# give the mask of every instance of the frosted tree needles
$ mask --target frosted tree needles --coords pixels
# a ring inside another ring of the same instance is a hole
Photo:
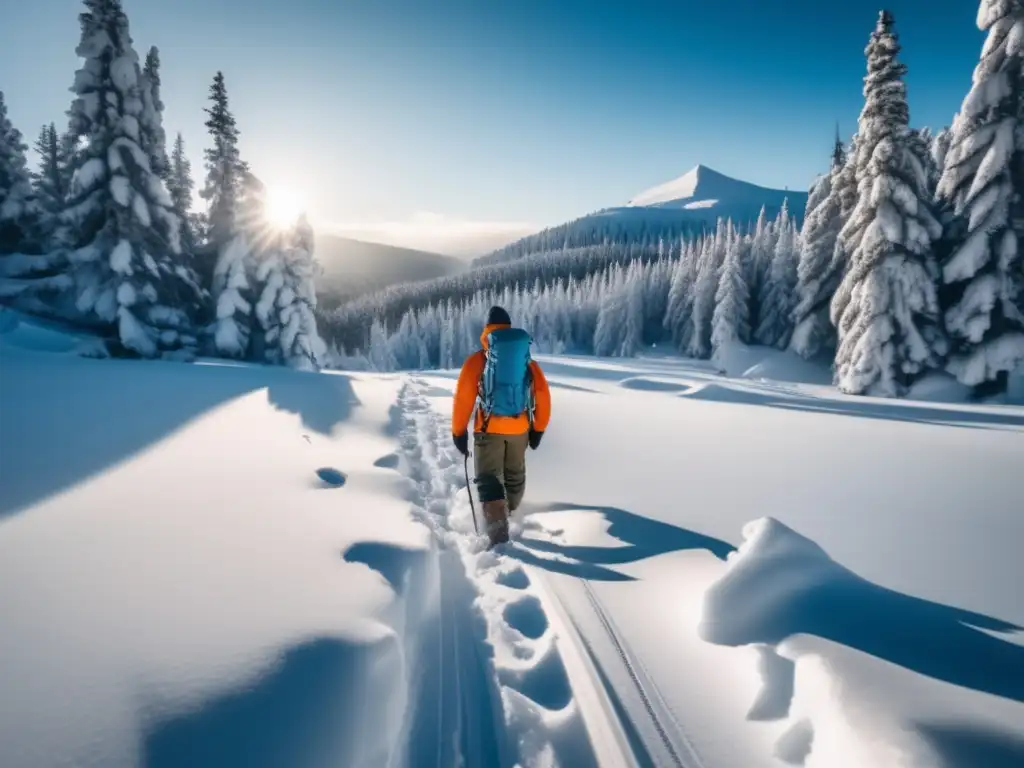
[[[867,48],[868,71],[864,85],[865,103],[859,122],[856,169],[859,200],[840,235],[852,253],[850,267],[833,300],[833,316],[838,318],[839,345],[835,362],[837,383],[844,392],[896,396],[904,393],[915,375],[938,364],[946,348],[940,324],[932,244],[943,232],[930,208],[924,164],[911,148],[903,64],[897,60],[900,49],[891,14],[883,10]]]
[[[984,0],[979,9],[978,26],[989,33],[973,76],[973,84],[954,123],[937,194],[954,214],[943,253],[942,276],[946,327],[953,345],[948,368],[964,383],[974,386],[988,383],[988,389],[1005,390],[1008,375],[1024,358],[1024,317],[1022,311],[1024,280],[1020,238],[1024,232],[1024,35],[1024,5],[1018,0]]]

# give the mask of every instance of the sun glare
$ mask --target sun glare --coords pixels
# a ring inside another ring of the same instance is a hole
[[[297,221],[303,210],[302,201],[294,191],[285,187],[268,187],[266,198],[266,205],[267,217],[271,225],[281,230],[291,226]]]

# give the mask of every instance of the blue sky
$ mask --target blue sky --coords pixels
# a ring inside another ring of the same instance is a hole
[[[341,226],[375,239],[441,248],[450,236],[471,240],[560,222],[625,200],[700,163],[764,186],[803,188],[827,163],[835,121],[848,137],[862,105],[863,51],[880,6],[878,2],[801,0],[672,0],[288,0],[124,0],[139,56],[153,43],[162,51],[166,130],[183,132],[199,179],[206,140],[202,110],[213,73],[223,69],[240,130],[242,153],[265,182],[299,189],[315,225],[324,229]],[[14,123],[31,139],[44,121],[63,123],[77,57],[79,0],[30,0],[5,11],[0,37],[0,81]],[[907,63],[912,124],[948,125],[966,92],[984,38],[975,26],[977,0],[890,0]]]

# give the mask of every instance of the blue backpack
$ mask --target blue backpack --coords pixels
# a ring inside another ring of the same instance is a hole
[[[487,338],[484,370],[481,377],[478,394],[483,418],[483,431],[486,431],[490,416],[497,415],[515,417],[528,411],[532,425],[534,411],[530,347],[533,340],[525,330],[516,328],[502,328],[492,331]]]

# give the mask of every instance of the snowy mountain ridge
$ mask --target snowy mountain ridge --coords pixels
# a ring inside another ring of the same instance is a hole
[[[719,218],[730,219],[742,230],[753,226],[763,207],[769,221],[775,219],[785,202],[797,226],[802,227],[808,196],[806,191],[782,190],[763,187],[727,176],[701,163],[683,175],[640,192],[625,204],[605,208],[523,238],[474,261],[475,266],[510,262],[532,254],[560,251],[564,248],[583,247],[607,242],[621,244],[655,242],[660,238],[670,240],[699,233],[714,228]]]
[[[633,197],[625,206],[630,208],[647,207],[679,208],[686,210],[696,210],[713,209],[720,205],[730,208],[741,206],[746,208],[764,205],[781,206],[783,200],[789,198],[790,211],[802,213],[806,202],[807,193],[773,189],[759,186],[727,176],[704,165],[699,164],[681,176],[650,188]]]

